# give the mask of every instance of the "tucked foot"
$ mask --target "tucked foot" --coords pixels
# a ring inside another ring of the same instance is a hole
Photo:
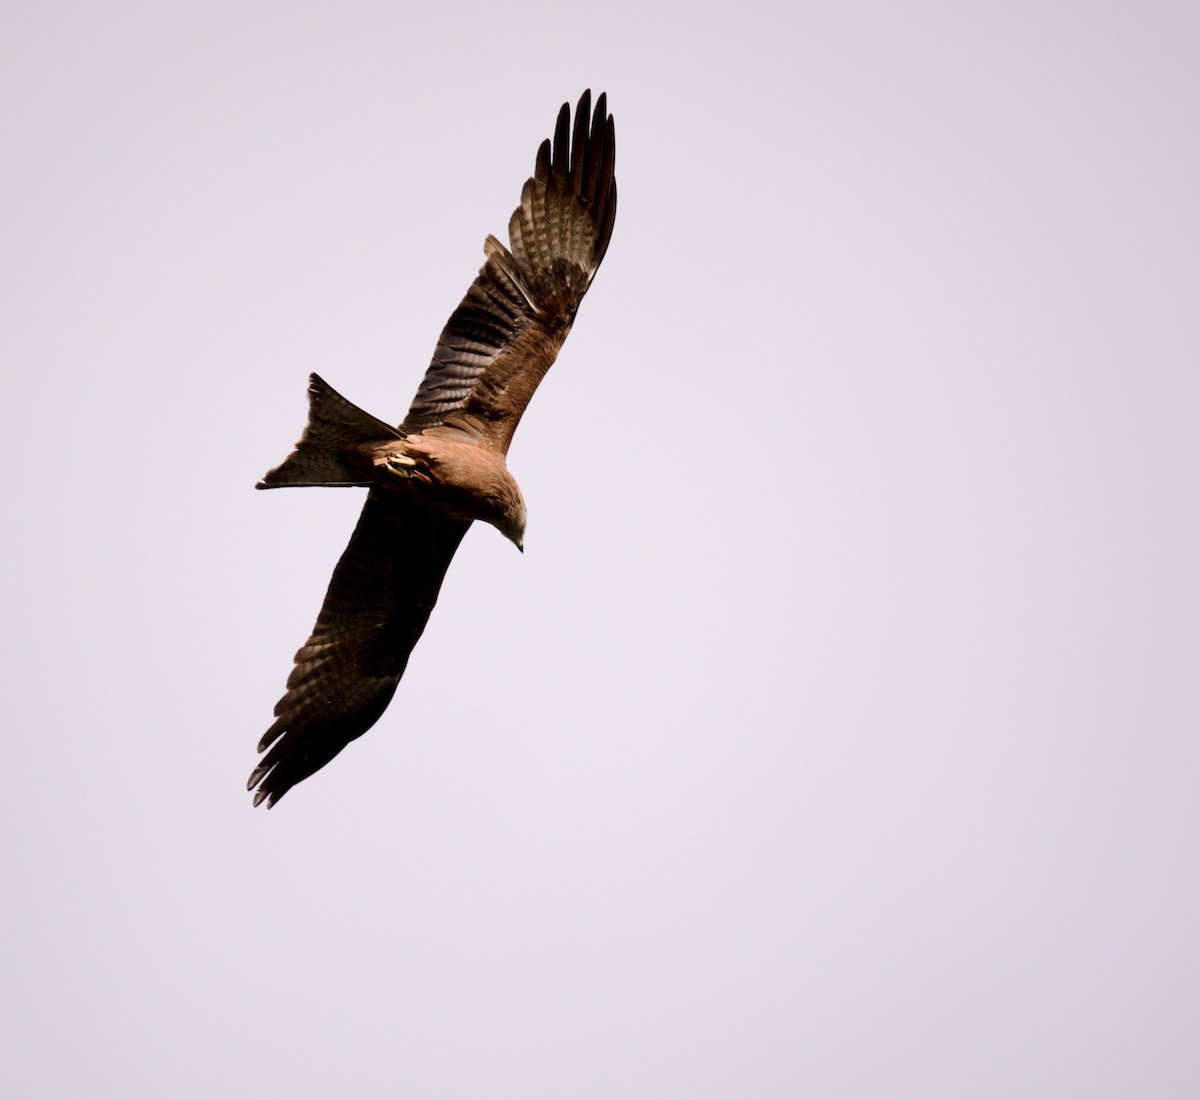
[[[416,460],[404,454],[397,452],[386,456],[384,466],[390,471],[402,478],[409,478],[417,465]]]

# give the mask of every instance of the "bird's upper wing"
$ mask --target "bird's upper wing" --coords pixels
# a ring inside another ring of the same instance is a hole
[[[390,701],[436,601],[446,570],[470,523],[433,512],[407,499],[405,494],[371,490],[354,533],[333,574],[319,618],[307,643],[296,654],[286,693],[274,709],[277,719],[258,744],[259,753],[271,748],[250,777],[248,788],[258,787],[254,805],[267,798],[270,807],[294,785],[317,771],[376,722]]]
[[[555,359],[609,243],[616,211],[614,124],[602,93],[590,113],[590,91],[580,98],[572,132],[569,104],[561,106],[552,144],[548,138],[538,150],[534,176],[526,181],[509,225],[511,251],[490,235],[485,244],[486,262],[441,335],[431,363],[402,427],[416,433],[465,415],[472,418],[489,444],[504,452],[535,389]]]

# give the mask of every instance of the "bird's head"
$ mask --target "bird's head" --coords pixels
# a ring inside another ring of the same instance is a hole
[[[505,503],[509,506],[504,508],[494,525],[507,538],[523,553],[523,543],[526,526],[527,515],[523,499],[518,495],[513,501]]]

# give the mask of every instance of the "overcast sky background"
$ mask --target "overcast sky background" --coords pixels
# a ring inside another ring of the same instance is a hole
[[[1200,323],[1200,11],[1195,4],[679,4],[43,3],[7,3],[0,28],[0,256],[6,505],[3,805],[3,1094],[24,1097],[1194,1097],[1200,1094]],[[531,511],[524,558],[487,527],[469,534],[394,703],[375,729],[268,813],[244,791],[255,748],[361,506],[361,491],[253,491],[300,433],[310,370],[383,419],[402,418],[445,321],[480,265],[485,234],[502,233],[559,103],[605,89],[617,122],[620,207],[611,248],[561,358],[536,396],[509,456]]]

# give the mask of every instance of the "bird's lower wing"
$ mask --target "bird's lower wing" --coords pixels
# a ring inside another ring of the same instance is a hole
[[[260,753],[270,749],[250,777],[248,789],[256,788],[255,805],[266,799],[271,806],[297,783],[316,772],[377,721],[389,703],[434,606],[447,568],[470,523],[429,511],[403,497],[375,489],[370,492],[353,535],[334,572],[312,636],[297,653],[285,694],[274,710],[277,719],[258,744]]]

